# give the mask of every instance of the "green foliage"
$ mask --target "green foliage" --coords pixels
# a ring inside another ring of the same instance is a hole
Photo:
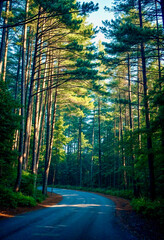
[[[23,194],[31,196],[33,196],[34,192],[34,175],[32,175],[32,174],[28,172],[22,171],[22,178],[20,190]]]
[[[132,190],[107,190],[106,193],[107,194],[116,196],[124,198],[131,200],[133,197],[134,199],[134,195]]]
[[[57,185],[54,187],[58,188],[62,188],[76,190],[81,190],[94,192],[110,195],[124,198],[129,199],[133,199],[134,197],[133,191],[129,190],[118,190],[103,188],[99,188],[83,187],[67,185]]]
[[[17,106],[15,101],[8,90],[7,89],[5,84],[1,81],[0,82],[0,154],[0,173],[2,181],[6,184],[11,176],[13,169],[12,165],[13,165],[15,161],[17,156],[17,152],[12,150],[12,147],[14,139],[14,135],[15,131],[19,126],[19,119],[18,115],[14,113],[14,108],[18,107]]]
[[[142,213],[145,217],[149,218],[153,218],[160,219],[160,221],[164,223],[164,214],[163,216],[164,210],[164,200],[160,200],[152,201],[148,199],[142,198],[138,198],[140,199],[133,199],[131,202],[131,204],[134,210],[138,213]]]
[[[43,195],[41,190],[36,190],[36,194],[35,198],[36,202],[41,203],[44,199],[45,201],[45,195]]]
[[[4,186],[0,186],[0,191],[1,193],[0,198],[0,202],[1,208],[15,208],[19,206],[23,206],[21,207],[28,206],[34,206],[36,205],[36,201],[33,197],[24,195],[20,192],[16,193],[11,190],[13,189],[7,188],[2,187]]]

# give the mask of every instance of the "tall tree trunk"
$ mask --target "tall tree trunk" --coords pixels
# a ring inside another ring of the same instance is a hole
[[[155,198],[155,186],[154,167],[154,158],[152,146],[152,139],[150,131],[150,118],[149,114],[148,97],[148,92],[147,94],[148,88],[147,83],[146,66],[145,51],[143,42],[141,42],[141,48],[142,66],[143,80],[144,94],[144,98],[145,116],[146,120],[147,136],[147,143],[148,155],[149,171],[150,189],[150,196],[153,201]],[[142,0],[138,0],[139,10],[139,16],[140,24],[140,28],[143,28],[142,16],[141,1]]]
[[[81,150],[81,129],[82,121],[82,117],[80,117],[79,120],[79,129],[78,144],[78,160],[80,172],[80,176],[79,183],[81,187],[82,185],[82,176],[83,172],[82,169],[83,171],[82,167],[82,163]]]
[[[114,142],[113,140],[114,148],[114,156],[113,171],[113,186],[115,189],[116,185],[116,173],[117,163],[116,148],[116,140],[117,136],[116,131],[116,117],[114,117]]]
[[[1,20],[1,16],[3,5],[4,0],[1,0],[0,3],[0,18]]]
[[[133,148],[134,150],[133,141],[133,134],[132,136],[133,129],[132,112],[132,107],[131,102],[132,104],[131,89],[131,82],[130,65],[130,58],[128,53],[128,95],[129,111],[129,115],[130,131],[130,144],[131,158],[132,174],[132,179],[134,195],[136,196],[137,192],[136,194],[136,187],[135,176],[134,163],[134,159]]]
[[[122,114],[122,110],[121,101],[120,92],[119,94],[119,144],[120,142],[119,146],[120,144],[119,148],[121,149],[121,161],[122,159],[121,163],[121,167],[122,165],[124,169],[123,170],[123,175],[124,187],[126,190],[127,186],[127,174],[125,169],[126,167],[126,165],[124,153],[124,148],[123,143],[124,145],[123,132],[123,127]],[[121,174],[122,176],[122,173]]]
[[[141,66],[139,55],[138,57],[138,62],[137,77],[137,83],[138,81],[137,85],[138,83],[137,90],[137,113],[138,129],[138,145],[140,150],[141,148],[141,140],[140,125],[140,101],[141,103],[140,95],[141,89],[140,85],[141,81],[141,76],[140,71],[141,73],[141,68],[140,64]]]
[[[5,83],[6,79],[6,75],[7,61],[8,46],[8,41],[9,43],[8,38],[9,34],[9,30],[7,30],[6,35],[6,40],[4,54],[3,68],[2,73],[2,79]]]
[[[39,162],[39,158],[41,147],[42,138],[43,134],[43,131],[45,119],[45,115],[47,102],[47,99],[48,95],[46,90],[46,95],[44,98],[44,91],[43,92],[42,90],[40,101],[39,113],[38,126],[39,129],[38,146],[36,158],[36,173],[38,170]],[[47,67],[48,57],[46,57],[45,67],[44,74],[43,84],[42,88],[43,90],[45,89],[46,83],[46,75]]]
[[[95,123],[94,125],[95,119],[95,112],[94,110],[93,122],[92,137],[92,148],[91,163],[91,186],[93,189],[93,173],[94,159],[93,160],[94,152],[94,131],[95,125],[94,127]]]
[[[161,92],[161,59],[160,46],[159,35],[157,37],[157,43],[158,57],[158,67],[159,81],[159,88]],[[157,33],[159,34],[159,26],[158,21],[157,8],[157,4],[156,0],[155,0],[155,4],[156,14],[156,21]]]
[[[163,27],[164,29],[164,1],[162,0],[160,2],[161,6],[162,17]],[[159,1],[155,1],[158,2],[159,2]]]
[[[98,127],[99,125],[98,130],[98,132],[99,136],[98,135],[99,149],[99,187],[101,187],[102,183],[102,170],[101,155],[101,115],[100,117],[101,112],[100,114],[101,108],[100,110],[101,106],[100,101],[100,97],[98,97]]]
[[[30,50],[28,46],[28,51],[30,51],[30,53],[28,53],[28,58],[26,66],[26,70],[25,77],[26,81],[25,96],[25,106],[27,106],[28,99],[28,95],[29,89],[30,79],[31,75],[30,75],[32,63],[33,47],[34,47],[33,44],[33,38],[31,38],[30,40],[29,38],[30,44]]]
[[[33,65],[31,78],[29,94],[28,103],[27,111],[26,128],[25,134],[24,147],[24,154],[23,166],[25,171],[27,167],[27,165],[28,154],[30,145],[31,130],[32,116],[33,110],[32,112],[33,106],[32,107],[33,98],[33,94],[34,84],[36,72],[36,62],[38,50],[38,36],[39,32],[40,12],[40,7],[39,9],[37,25],[37,28],[35,44],[34,56],[33,61]]]
[[[21,123],[20,137],[19,150],[18,167],[18,171],[16,183],[16,187],[15,188],[16,192],[19,191],[20,187],[21,179],[22,175],[23,157],[24,138],[25,126],[25,67],[26,57],[25,59],[26,54],[26,50],[27,32],[27,25],[26,23],[24,27],[23,40],[22,57],[22,71],[21,88],[21,118],[22,116]],[[27,16],[29,8],[29,0],[27,0],[26,3],[26,10],[25,8],[26,15],[26,19],[27,17]]]
[[[36,89],[35,112],[34,129],[33,147],[33,153],[32,168],[32,172],[33,174],[37,174],[36,169],[36,160],[38,147],[39,135],[39,116],[40,112],[39,114],[40,96],[39,98],[40,94],[40,85],[41,69],[41,59],[42,55],[40,51],[39,57],[39,61],[38,74],[37,86]],[[42,110],[41,108],[40,110]]]
[[[47,194],[47,188],[49,172],[50,166],[52,155],[53,139],[55,123],[56,113],[57,96],[57,87],[56,89],[54,101],[53,115],[51,131],[50,130],[50,125],[48,124],[51,124],[50,118],[48,118],[47,127],[48,127],[47,138],[47,144],[49,144],[50,145],[46,147],[46,151],[45,166],[44,174],[43,185],[43,193],[44,195]]]
[[[47,91],[46,93],[45,100],[42,112],[42,117],[40,123],[40,130],[39,139],[37,152],[36,161],[36,172],[38,172],[39,160],[40,153],[41,149],[41,145],[43,136],[44,126],[45,120],[45,116],[47,101]]]
[[[158,66],[159,82],[159,87],[160,93],[162,88],[161,86],[162,82],[161,65],[161,60],[160,45],[159,36],[157,37],[157,41],[158,57]],[[161,136],[162,148],[164,148],[164,122],[162,118],[160,122],[162,131]],[[159,34],[159,25],[158,21],[157,6],[157,1],[155,0],[156,16],[156,21],[157,31]],[[163,115],[162,112],[161,113],[163,107],[160,106],[159,109],[159,114],[162,116]],[[163,5],[163,25],[164,23],[164,3],[162,3]]]
[[[49,96],[49,104],[50,110],[48,107],[47,122],[47,139],[46,148],[45,165],[43,183],[43,189],[42,191],[44,195],[47,194],[47,188],[49,172],[51,162],[52,154],[53,141],[54,137],[54,132],[56,116],[57,97],[57,86],[55,89],[55,93],[53,107],[53,111],[52,122],[51,121],[52,98],[52,90],[50,89],[48,90],[50,95]],[[53,52],[51,52],[51,56],[49,58],[50,62],[51,76],[51,80],[50,82],[52,85],[53,66],[54,68],[52,59],[53,57]],[[57,78],[57,82],[58,84],[59,72],[60,65],[60,61],[58,58],[58,63]],[[50,127],[51,125],[51,129]]]
[[[4,60],[4,56],[6,52],[6,45],[9,45],[7,44],[8,40],[8,29],[4,27],[3,29],[1,42],[0,57],[0,76],[1,78],[3,64]],[[10,1],[6,1],[6,15],[4,19],[4,26],[7,25],[8,21],[8,17],[10,6]]]

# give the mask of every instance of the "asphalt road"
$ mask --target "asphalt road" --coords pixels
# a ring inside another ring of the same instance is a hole
[[[54,189],[54,192],[63,195],[63,200],[58,204],[50,207],[24,214],[18,215],[16,217],[3,220],[0,221],[0,239],[17,240],[64,240],[135,240],[137,239],[119,226],[118,220],[115,216],[115,207],[114,203],[110,200],[106,198],[96,194],[85,192],[71,190],[59,189]]]

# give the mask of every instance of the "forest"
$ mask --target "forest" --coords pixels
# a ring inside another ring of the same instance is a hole
[[[87,23],[87,16],[98,10],[99,6],[91,2],[80,3],[76,1],[66,0],[1,0],[0,5],[0,175],[1,179],[0,186],[1,195],[0,199],[2,206],[34,205],[46,195],[48,185],[68,186],[107,191],[113,194],[122,194],[125,198],[135,199],[134,205],[144,204],[146,200],[150,202],[151,211],[162,206],[164,195],[164,87],[163,81],[164,59],[163,49],[164,45],[164,0],[113,0],[113,8],[105,7],[106,11],[114,13],[115,19],[103,21],[103,27],[98,29]],[[104,34],[106,41],[93,42],[98,30]],[[37,186],[42,186],[42,194],[37,190]]]

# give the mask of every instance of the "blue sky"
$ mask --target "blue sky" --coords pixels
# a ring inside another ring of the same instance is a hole
[[[106,6],[110,8],[112,5],[113,0],[92,0],[95,4],[98,3],[99,5],[99,10],[96,12],[90,14],[87,20],[88,23],[90,23],[94,24],[94,27],[98,26],[98,27],[102,26],[102,21],[106,20],[110,20],[114,18],[113,13],[109,12],[104,10],[105,5]],[[104,41],[104,37],[102,33],[98,33],[98,34],[95,40],[93,41],[98,42],[99,40]],[[81,2],[90,2],[90,0],[81,0]]]

